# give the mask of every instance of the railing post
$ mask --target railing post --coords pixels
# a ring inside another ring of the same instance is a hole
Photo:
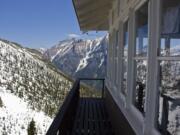
[[[161,126],[162,131],[163,135],[168,135],[167,127],[168,125],[168,120],[169,110],[168,112],[169,105],[168,101],[165,96],[164,98],[163,96],[163,104],[162,113]]]

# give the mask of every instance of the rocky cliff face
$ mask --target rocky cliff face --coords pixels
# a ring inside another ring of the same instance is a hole
[[[75,39],[65,40],[60,42],[56,45],[51,48],[46,50],[43,54],[46,58],[50,59],[59,69],[73,77],[77,78],[78,77],[83,77],[96,78],[100,77],[105,78],[106,66],[107,52],[108,36],[104,37],[93,40],[89,40]]]

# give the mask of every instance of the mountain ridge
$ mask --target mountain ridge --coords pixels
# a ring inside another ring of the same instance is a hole
[[[60,41],[59,43],[48,49],[43,53],[44,58],[48,59],[59,69],[74,78],[84,77],[93,78],[103,78],[105,77],[106,65],[107,55],[108,35],[104,37],[98,38],[93,40],[77,39],[71,39]]]
[[[0,108],[0,133],[12,135],[17,134],[26,134],[28,125],[30,121],[35,117],[35,121],[37,124],[38,134],[45,134],[48,128],[51,123],[53,118],[59,109],[62,104],[72,85],[73,81],[70,77],[68,77],[63,73],[56,69],[56,67],[50,62],[43,58],[41,54],[37,50],[23,47],[17,43],[11,42],[7,40],[0,40],[0,97],[2,104]],[[40,120],[34,116],[40,116],[43,118]],[[13,106],[10,104],[14,104]]]

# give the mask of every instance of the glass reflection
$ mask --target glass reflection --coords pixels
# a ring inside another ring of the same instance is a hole
[[[136,56],[147,56],[148,36],[148,3],[146,3],[143,7],[138,10],[136,14]]]
[[[160,85],[159,87],[161,95],[164,95],[173,99],[173,101],[168,100],[168,104],[164,107],[163,105],[164,99],[162,96],[160,96],[159,105],[160,103],[159,110],[159,125],[162,125],[164,120],[162,117],[165,112],[166,112],[165,107],[167,107],[168,116],[167,120],[168,120],[167,130],[170,134],[174,134],[179,133],[180,129],[180,62],[178,61],[161,61],[160,64]],[[160,129],[162,128],[161,126]]]
[[[136,76],[136,80],[135,84],[136,88],[135,91],[136,89],[135,94],[135,104],[138,109],[142,112],[145,112],[145,94],[146,84],[147,68],[147,61],[145,60],[136,60],[136,73],[135,71]]]
[[[129,38],[128,35],[129,37],[128,28],[128,20],[124,25],[124,35],[123,39],[124,37],[123,42],[124,40],[123,45],[123,52],[124,50],[123,55],[123,70],[122,68],[123,72],[122,70],[123,75],[122,78],[123,76],[122,85],[122,92],[125,96],[127,93],[127,67],[128,69],[127,64],[128,50],[128,42]]]
[[[161,40],[160,51],[160,56],[168,56],[166,57],[171,56],[180,56],[180,38],[178,39],[167,37],[166,38],[162,38]]]
[[[148,29],[147,25],[145,25],[140,27],[139,27],[137,31],[136,44],[136,55],[138,56],[142,56],[146,57],[147,56],[148,42],[148,38],[147,37],[148,33]]]
[[[127,93],[127,59],[124,59],[123,62],[123,83],[122,87],[123,85],[122,91],[125,96]]]

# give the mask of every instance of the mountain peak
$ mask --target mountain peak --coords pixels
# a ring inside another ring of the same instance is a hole
[[[95,39],[87,39],[89,40],[83,39],[68,39],[61,41],[56,45],[49,49],[44,53],[44,56],[52,61],[59,69],[73,77],[95,77],[93,76],[103,77],[105,73],[105,69],[107,48],[108,40],[104,40],[107,39],[107,36],[103,37],[102,37]]]

